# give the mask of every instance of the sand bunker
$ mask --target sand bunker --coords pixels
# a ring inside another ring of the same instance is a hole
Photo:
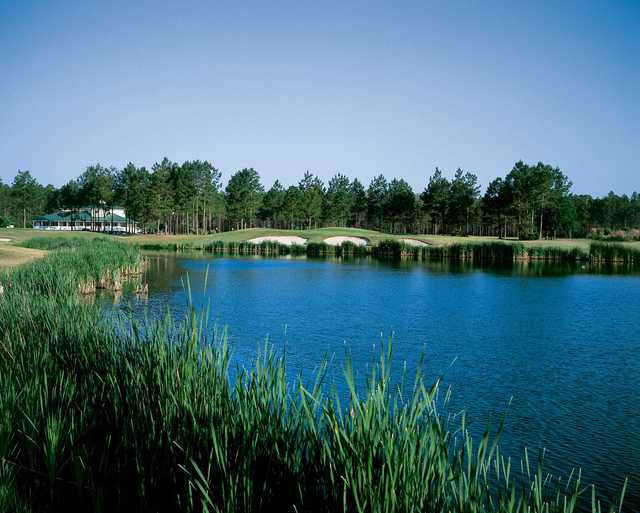
[[[330,237],[324,240],[323,242],[329,245],[334,246],[338,246],[345,242],[349,242],[359,246],[365,246],[369,243],[366,239],[358,237],[348,236],[333,236],[335,237]]]
[[[249,243],[259,244],[263,242],[276,242],[285,245],[289,246],[294,245],[303,245],[307,243],[307,239],[297,236],[264,236],[248,240]]]
[[[416,239],[404,238],[400,240],[407,245],[417,247],[421,247],[428,246],[429,244],[425,242]]]
[[[0,242],[11,242],[11,239],[7,238],[0,238]]]

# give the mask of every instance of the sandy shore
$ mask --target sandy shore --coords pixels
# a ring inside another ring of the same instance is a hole
[[[303,245],[307,243],[307,239],[297,236],[264,236],[248,240],[249,243],[259,244],[263,242],[276,242],[285,245],[289,246],[294,245]]]
[[[337,236],[333,237],[330,237],[324,240],[323,242],[329,245],[334,246],[338,246],[345,242],[350,242],[356,245],[361,246],[365,246],[369,243],[366,239],[358,237],[348,236]]]
[[[428,246],[429,244],[425,242],[416,239],[404,238],[400,240],[409,246],[420,247]]]

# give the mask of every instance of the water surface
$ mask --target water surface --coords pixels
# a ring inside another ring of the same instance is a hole
[[[582,467],[586,483],[595,482],[603,499],[619,495],[625,475],[631,479],[626,504],[630,511],[640,510],[640,279],[637,275],[592,273],[581,267],[552,267],[527,265],[506,269],[480,269],[464,264],[385,263],[367,259],[347,261],[334,260],[242,258],[154,255],[147,273],[150,293],[147,301],[123,300],[118,307],[141,317],[145,311],[157,317],[169,310],[178,318],[186,313],[187,301],[183,278],[188,275],[195,307],[208,307],[212,323],[227,327],[236,362],[247,366],[267,337],[279,351],[286,352],[289,372],[310,375],[324,356],[334,357],[332,376],[341,387],[339,368],[347,351],[351,354],[356,372],[364,376],[386,340],[393,335],[394,361],[399,373],[404,361],[413,370],[424,354],[426,373],[453,387],[452,409],[465,408],[478,434],[487,422],[507,412],[507,421],[500,447],[518,460],[525,446],[535,460],[539,448],[546,448],[546,468],[553,473],[566,474],[574,467]]]

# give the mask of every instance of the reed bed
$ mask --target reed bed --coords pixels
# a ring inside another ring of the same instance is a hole
[[[580,248],[571,248],[547,246],[525,246],[517,244],[516,260],[521,260],[540,261],[561,263],[576,262],[589,261],[589,253]]]
[[[374,256],[383,259],[401,259],[405,258],[417,260],[441,260],[446,259],[477,262],[513,263],[524,251],[524,246],[516,244],[502,243],[477,243],[455,244],[439,246],[413,246],[397,240],[387,240],[381,242],[373,251]]]
[[[216,241],[206,243],[194,242],[144,244],[137,247],[147,250],[165,250],[177,252],[200,251],[217,255],[260,256],[283,256],[290,255],[316,257],[372,257],[384,260],[410,259],[419,261],[454,260],[505,265],[520,261],[538,261],[552,263],[590,262],[594,264],[622,264],[634,267],[640,266],[640,250],[625,245],[608,242],[591,242],[589,252],[580,248],[525,245],[521,243],[499,242],[474,242],[436,246],[413,246],[398,240],[390,239],[382,241],[374,246],[359,246],[349,242],[345,242],[338,246],[311,242],[306,245],[286,245],[276,242],[265,241],[261,243]],[[90,243],[88,239],[74,238],[51,238],[41,237],[25,241],[22,246],[35,249],[54,250],[79,247]],[[107,243],[108,239],[98,238],[99,243]]]
[[[553,263],[563,263],[590,262],[594,264],[624,264],[629,266],[636,267],[640,265],[640,250],[622,244],[599,242],[592,242],[588,252],[580,248],[571,248],[548,246],[532,246],[519,243],[493,242],[454,244],[443,246],[427,246],[415,247],[396,240],[384,240],[372,249],[372,255],[377,258],[386,259],[442,260],[446,259],[468,261],[479,263],[487,262],[503,264],[510,264],[520,261],[537,261]]]
[[[346,241],[336,246],[324,243],[308,243],[306,247],[306,254],[310,257],[364,257],[372,255],[372,250],[370,246],[361,246],[349,241]]]
[[[268,241],[264,241],[258,244],[248,242],[222,241],[218,240],[202,244],[193,242],[175,243],[164,243],[152,244],[146,243],[139,246],[143,250],[166,250],[178,252],[201,251],[214,254],[243,255],[247,256],[251,255],[272,256],[299,255],[306,255],[306,250],[305,246],[297,245],[289,245]]]
[[[634,248],[621,244],[602,242],[592,242],[590,246],[590,257],[593,263],[605,263],[624,264],[635,267],[640,266],[640,249]]]
[[[349,363],[344,367],[349,398],[323,392],[326,364],[320,365],[316,379],[308,383],[288,378],[285,360],[266,347],[249,369],[230,369],[230,351],[224,333],[210,328],[194,310],[177,324],[168,317],[161,322],[142,324],[128,318],[121,324],[101,320],[99,308],[81,301],[77,289],[84,279],[139,265],[140,258],[135,249],[125,245],[98,241],[65,248],[0,278],[5,290],[0,300],[0,511],[39,512],[69,511],[124,512],[288,512],[506,512],[567,513],[577,510],[581,502],[599,512],[599,502],[581,482],[579,473],[561,481],[544,473],[542,461],[531,465],[526,451],[521,464],[513,463],[501,453],[490,428],[477,440],[470,435],[464,417],[449,416],[439,397],[439,383],[431,385],[419,374],[392,387],[391,346],[383,353],[364,387],[357,386]]]

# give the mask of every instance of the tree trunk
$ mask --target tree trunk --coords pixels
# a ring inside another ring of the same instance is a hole
[[[540,219],[539,236],[539,240],[543,239],[542,238],[543,232],[543,223],[544,203],[544,196],[543,196],[540,213]]]
[[[465,234],[468,235],[469,233],[469,208],[467,208],[466,213],[466,229]]]

